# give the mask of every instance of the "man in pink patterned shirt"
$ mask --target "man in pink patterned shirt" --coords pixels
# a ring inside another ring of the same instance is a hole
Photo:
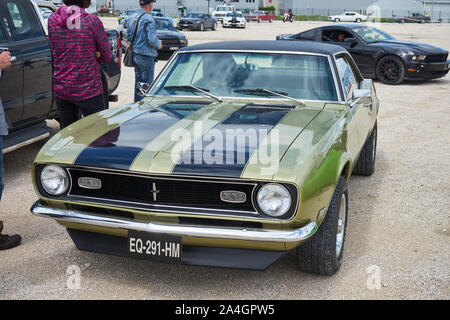
[[[78,120],[80,112],[85,116],[106,109],[105,104],[99,63],[107,63],[112,59],[112,55],[103,24],[97,16],[86,13],[84,9],[90,6],[90,0],[64,0],[64,5],[49,17],[48,22],[49,37],[53,53],[54,72],[53,77],[55,99],[61,119],[61,129]]]

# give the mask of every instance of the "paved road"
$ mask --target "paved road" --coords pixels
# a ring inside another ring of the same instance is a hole
[[[379,133],[376,173],[370,177],[352,177],[349,184],[350,208],[344,262],[341,271],[332,277],[322,277],[300,273],[296,267],[294,254],[288,254],[264,272],[185,266],[168,265],[77,251],[63,228],[53,221],[31,216],[29,209],[36,198],[30,179],[31,163],[43,143],[35,144],[5,155],[6,187],[0,210],[0,219],[5,221],[7,233],[19,232],[23,237],[23,245],[13,250],[0,252],[0,299],[35,298],[63,299],[72,298],[177,299],[181,298],[278,299],[403,298],[449,299],[450,295],[450,212],[450,169],[449,165],[450,149],[449,139],[450,133],[450,75],[443,79],[427,82],[409,82],[396,86],[386,86],[376,82],[378,94],[382,102],[378,125]],[[219,29],[215,32],[186,32],[191,44],[228,39],[273,39],[276,34],[299,32],[319,25],[319,23],[296,22],[292,24],[275,23],[249,24],[246,30]],[[407,25],[385,24],[381,27],[400,39],[425,42],[450,49],[450,25]],[[121,83],[118,89],[120,100],[111,107],[132,101],[133,69],[124,68]],[[81,274],[79,288],[70,275],[74,269]],[[115,19],[104,19],[105,27],[115,27],[117,23]],[[156,69],[160,70],[165,62],[158,62]],[[381,286],[376,289],[378,275]],[[52,120],[51,125],[57,128],[58,124]]]

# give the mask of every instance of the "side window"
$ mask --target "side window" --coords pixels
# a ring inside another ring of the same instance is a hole
[[[336,63],[339,74],[339,76],[342,82],[345,97],[348,97],[351,92],[358,86],[358,81],[353,70],[352,69],[350,64],[347,59],[343,56],[341,56],[336,59]]]
[[[325,42],[343,42],[347,38],[351,38],[354,36],[353,35],[346,31],[339,29],[330,29],[326,30],[322,30],[322,41]]]
[[[0,22],[0,42],[5,41],[6,39],[3,29],[3,27],[1,21]]]
[[[307,31],[302,33],[298,36],[299,39],[308,40],[315,40],[315,34],[316,34],[315,30],[309,30],[311,31]]]
[[[41,36],[42,32],[40,22],[35,15],[34,11],[29,2],[22,0],[0,0],[0,10],[6,7],[4,22],[6,27],[6,31],[13,40],[20,40],[33,38]]]

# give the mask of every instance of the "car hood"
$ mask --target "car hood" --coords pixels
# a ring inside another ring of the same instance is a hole
[[[203,19],[193,18],[182,18],[178,21],[181,22],[199,22]]]
[[[182,32],[167,30],[157,30],[157,37],[160,39],[180,39],[185,38],[184,34],[180,33]]]
[[[413,51],[413,53],[424,54],[447,53],[449,52],[444,49],[431,45],[423,43],[418,43],[406,41],[396,40],[388,40],[386,41],[380,41],[375,43],[369,44],[370,46],[389,47],[393,47],[407,49]]]
[[[309,103],[303,107],[295,107],[285,100],[272,100],[256,105],[250,100],[226,100],[221,103],[205,98],[172,98],[150,97],[136,104],[106,110],[83,119],[57,133],[41,150],[35,162],[59,163],[133,171],[137,172],[197,176],[219,176],[233,178],[254,177],[271,179],[277,170],[268,169],[265,175],[263,168],[278,165],[279,161],[291,145],[308,125],[324,109],[324,103]]]
[[[276,38],[276,40],[282,40],[291,39],[293,35],[294,34],[280,34],[282,35],[277,35]]]

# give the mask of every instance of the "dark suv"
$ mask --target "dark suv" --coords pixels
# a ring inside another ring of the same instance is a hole
[[[3,154],[42,139],[48,137],[51,130],[46,124],[45,119],[58,119],[52,91],[52,73],[53,69],[51,49],[47,35],[46,27],[36,3],[31,0],[0,0],[0,48],[8,48],[11,53],[12,59],[11,67],[3,71],[0,78],[0,95],[5,113],[7,123],[9,127],[9,135],[4,137]],[[108,64],[101,65],[102,79],[106,101],[118,98],[110,95],[118,86],[120,79],[120,43],[117,31],[113,30],[107,30],[108,38],[113,54],[113,60]]]

